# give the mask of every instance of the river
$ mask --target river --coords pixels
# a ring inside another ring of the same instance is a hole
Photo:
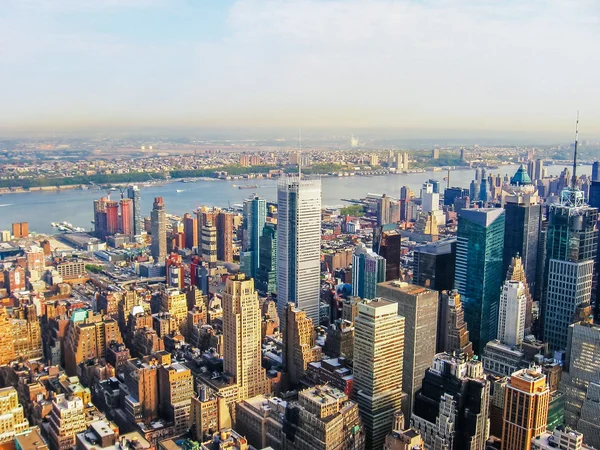
[[[93,215],[93,200],[105,196],[106,192],[95,189],[75,190],[5,194],[0,196],[0,229],[10,229],[13,222],[29,222],[29,231],[49,234],[57,232],[50,223],[67,221],[75,226],[91,230]],[[260,187],[253,189],[238,189],[236,185],[245,184],[246,181],[216,181],[201,180],[189,183],[183,183],[176,181],[162,185],[141,187],[142,213],[149,216],[154,197],[162,196],[168,213],[179,215],[190,212],[201,205],[226,207],[230,204],[239,204],[254,192],[272,202],[276,199],[276,180],[261,179],[248,181]],[[362,198],[368,193],[385,194],[398,198],[400,188],[406,185],[418,194],[423,181],[433,178],[443,182],[446,172],[430,172],[366,177],[322,177],[322,205],[327,206],[343,205],[342,198]],[[458,170],[451,173],[451,186],[468,187],[474,176],[474,170]],[[507,165],[487,172],[512,175],[517,169],[518,165]],[[547,166],[548,175],[557,175],[565,167],[562,165]],[[591,175],[591,166],[580,166],[577,173]],[[113,191],[111,196],[114,200],[119,198],[119,191]]]

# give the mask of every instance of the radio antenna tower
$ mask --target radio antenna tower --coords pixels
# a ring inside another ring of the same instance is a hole
[[[579,111],[577,112],[576,127],[576,133],[574,149],[573,171],[572,180],[572,189],[575,190],[576,188],[577,177],[576,176],[577,159],[578,141],[578,133],[579,115]]]

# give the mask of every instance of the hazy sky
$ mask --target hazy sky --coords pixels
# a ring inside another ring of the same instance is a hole
[[[570,136],[577,109],[581,111],[582,136],[600,136],[600,1],[594,0],[377,0],[0,0],[0,127],[7,130],[43,128],[174,126],[229,127],[246,126],[281,127],[392,127],[401,130],[487,130]]]

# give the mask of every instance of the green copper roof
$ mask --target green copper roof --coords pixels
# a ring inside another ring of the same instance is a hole
[[[531,179],[528,174],[527,171],[526,167],[522,164],[521,165],[515,174],[511,179],[511,185],[531,185],[532,183]]]

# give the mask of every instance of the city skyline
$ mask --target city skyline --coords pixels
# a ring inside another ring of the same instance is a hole
[[[568,70],[594,64],[589,59],[600,39],[596,24],[600,19],[598,8],[592,0],[581,0],[576,6],[557,0],[506,3],[495,0],[471,7],[459,0],[422,2],[410,1],[304,1],[270,2],[256,1],[196,2],[152,0],[97,1],[77,2],[70,0],[47,2],[32,0],[27,2],[9,1],[0,20],[6,44],[2,55],[9,70],[0,75],[3,97],[13,107],[2,119],[0,134],[28,131],[91,130],[115,131],[145,128],[216,129],[247,127],[385,128],[432,136],[466,134],[471,136],[508,133],[567,138],[574,110],[580,110],[588,137],[600,135],[600,111],[594,101],[600,92],[591,70]]]

